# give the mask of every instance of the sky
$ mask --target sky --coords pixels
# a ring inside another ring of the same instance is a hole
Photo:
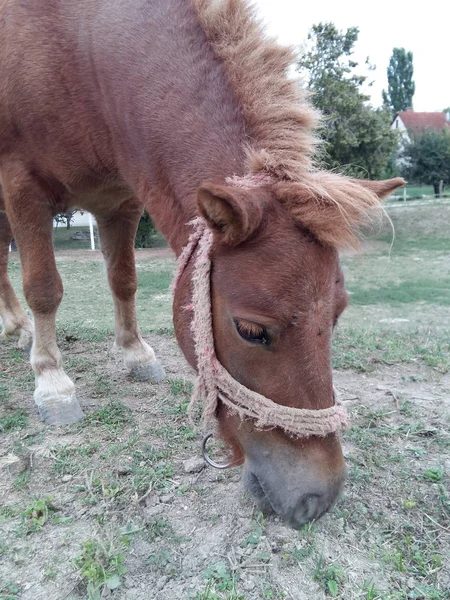
[[[360,28],[354,56],[361,67],[359,73],[366,74],[363,66],[367,56],[376,67],[376,71],[368,73],[370,80],[374,81],[373,86],[365,91],[371,95],[372,106],[381,106],[381,91],[388,88],[386,70],[394,47],[402,47],[413,52],[414,78],[416,87],[413,103],[414,111],[440,111],[450,106],[450,2],[442,0],[430,0],[414,3],[401,1],[375,0],[369,2],[362,0],[253,0],[265,22],[269,33],[276,36],[281,43],[299,45],[306,40],[311,25],[331,20],[341,31],[353,26]]]

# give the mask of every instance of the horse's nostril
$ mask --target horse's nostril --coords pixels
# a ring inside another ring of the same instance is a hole
[[[292,515],[291,520],[292,525],[297,528],[309,522],[317,519],[327,510],[329,506],[323,495],[307,494],[300,499],[295,508]]]

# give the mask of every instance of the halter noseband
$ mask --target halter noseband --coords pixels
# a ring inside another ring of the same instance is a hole
[[[214,419],[219,400],[242,419],[251,418],[258,429],[280,428],[293,437],[325,436],[348,426],[348,416],[342,405],[336,400],[334,405],[328,408],[315,410],[294,408],[278,404],[258,393],[249,389],[234,379],[218,360],[215,352],[212,322],[211,295],[211,268],[210,251],[213,241],[213,235],[202,218],[198,217],[190,223],[194,229],[178,260],[178,267],[173,286],[174,291],[190,259],[196,252],[192,282],[192,303],[193,317],[191,325],[196,350],[198,377],[189,408],[190,413],[200,397],[203,401],[203,413],[205,424]]]

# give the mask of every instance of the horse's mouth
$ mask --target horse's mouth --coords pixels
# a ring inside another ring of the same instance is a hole
[[[243,475],[244,487],[249,494],[257,501],[262,512],[265,514],[277,513],[257,476],[248,468],[245,465]]]

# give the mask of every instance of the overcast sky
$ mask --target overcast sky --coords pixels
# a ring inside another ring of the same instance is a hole
[[[332,21],[340,30],[356,25],[360,30],[354,57],[362,65],[368,55],[372,64],[376,65],[376,70],[369,74],[374,83],[369,92],[374,106],[381,105],[381,90],[387,88],[386,71],[393,47],[402,47],[413,52],[414,78],[416,89],[413,101],[414,111],[439,111],[450,106],[450,2],[441,0],[411,3],[402,1],[374,0],[370,2],[361,0],[254,0],[268,26],[268,31],[284,43],[299,45],[304,41],[311,26],[322,21]]]

